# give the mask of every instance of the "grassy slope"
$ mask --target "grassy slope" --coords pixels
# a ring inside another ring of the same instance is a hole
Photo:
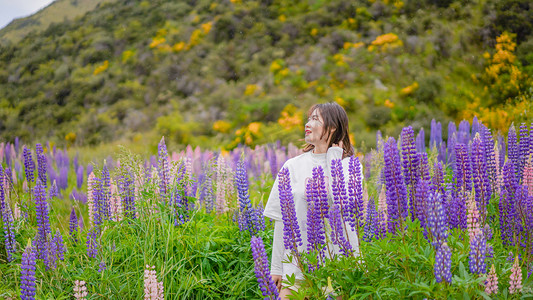
[[[57,0],[52,3],[38,12],[30,16],[14,20],[0,31],[0,43],[13,42],[15,43],[19,41],[31,31],[41,31],[47,28],[53,22],[57,23],[66,20],[73,20],[77,17],[81,16],[87,12],[94,9],[103,2],[113,2],[117,0]]]

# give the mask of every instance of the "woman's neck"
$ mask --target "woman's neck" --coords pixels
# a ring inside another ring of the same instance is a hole
[[[327,145],[328,144],[321,144],[319,145],[315,145],[313,152],[315,154],[322,154],[326,153],[328,148]]]

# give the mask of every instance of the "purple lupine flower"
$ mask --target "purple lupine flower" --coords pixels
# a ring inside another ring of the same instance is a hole
[[[59,174],[57,184],[59,189],[64,190],[68,187],[68,166],[62,166],[59,170]]]
[[[317,188],[317,210],[318,208],[320,213],[320,217],[324,222],[327,217],[329,212],[329,208],[328,195],[326,185],[323,168],[320,166],[316,166],[318,167],[313,168],[313,179],[315,180]]]
[[[426,207],[428,204],[428,199],[430,195],[431,190],[430,189],[430,182],[426,180],[420,180],[417,185],[415,190],[415,194],[413,206],[417,208],[416,213],[417,211],[416,218],[420,220],[421,227],[424,228],[426,227],[427,216],[426,215],[427,211]]]
[[[507,140],[508,148],[508,159],[513,162],[514,170],[518,175],[519,167],[519,163],[520,151],[517,139],[517,136],[515,128],[513,124],[512,123],[509,129]]]
[[[344,174],[341,159],[333,159],[331,162],[331,171],[333,202],[334,205],[337,205],[341,214],[342,223],[344,224],[345,221],[355,225],[354,213],[355,209],[353,204],[348,197],[345,187]]]
[[[434,269],[434,274],[438,284],[444,280],[449,283],[453,282],[452,281],[451,268],[451,251],[446,241],[440,246],[438,247],[436,253]]]
[[[442,142],[439,147],[438,150],[438,155],[437,157],[438,161],[445,163],[446,163],[446,154],[447,150],[446,143],[444,142]]]
[[[204,178],[201,188],[202,186],[202,191],[200,194],[200,199],[204,204],[205,209],[208,214],[214,209],[215,205],[215,196],[213,188],[213,184],[211,176],[208,176],[204,174]]]
[[[99,264],[99,267],[98,272],[100,273],[104,271],[105,269],[106,271],[106,266],[105,261],[102,260]]]
[[[466,145],[469,143],[470,139],[470,125],[468,121],[464,120],[462,120],[459,125],[458,136],[458,143],[461,143]]]
[[[401,170],[400,159],[395,139],[390,137],[384,147],[384,156],[385,164],[383,169],[384,171],[386,188],[388,220],[388,228],[389,232],[395,234],[398,228],[403,229],[403,222],[408,215],[407,196],[407,191]]]
[[[76,177],[77,189],[80,190],[83,184],[84,178],[84,167],[81,165],[79,165],[76,170]]]
[[[455,149],[456,155],[456,167],[454,171],[453,178],[454,185],[453,187],[451,203],[449,203],[449,209],[450,226],[453,228],[466,228],[467,224],[466,204],[467,194],[471,192],[472,188],[471,179],[472,175],[470,159],[468,155],[467,148],[464,144],[457,144]]]
[[[425,133],[423,128],[421,128],[417,136],[416,137],[416,148],[417,152],[425,152]]]
[[[504,185],[500,199],[499,205],[500,215],[500,220],[501,238],[504,245],[514,245],[513,233],[515,228],[516,217],[516,202],[515,195],[518,184],[515,174],[514,164],[512,160],[510,160],[505,163],[503,170]]]
[[[417,171],[418,163],[418,157],[415,143],[414,132],[411,126],[402,128],[401,138],[402,158],[402,167],[405,184],[409,192],[409,200],[411,215],[411,219],[414,221],[415,216],[419,213],[416,212],[417,207],[413,207],[416,185],[418,181]]]
[[[485,148],[483,143],[478,133],[474,138],[472,143],[471,150],[472,173],[472,177],[474,184],[476,204],[480,214],[482,224],[484,224],[487,213],[487,206],[491,197],[491,190],[487,167],[484,156],[485,152]]]
[[[0,211],[0,214],[2,218],[4,230],[5,249],[6,249],[8,263],[13,260],[12,254],[16,252],[16,246],[15,233],[13,223],[14,222],[12,212],[9,203],[4,202],[5,199],[4,196],[3,184],[0,182],[0,202],[2,207]],[[1,181],[1,176],[0,180]]]
[[[431,122],[430,140],[430,144],[429,146],[431,150],[434,146],[438,149],[439,149],[442,142],[442,126],[440,122],[436,122],[433,118]]]
[[[34,248],[28,245],[22,255],[21,270],[21,299],[26,300],[35,299],[35,290],[36,282],[35,284],[36,256],[36,252]]]
[[[278,171],[278,166],[277,157],[275,149],[277,149],[274,147],[269,147],[268,155],[268,159],[272,176],[274,177],[272,178],[276,178]]]
[[[482,124],[481,127],[481,139],[484,146],[484,153],[488,178],[489,176],[489,181],[492,187],[492,191],[495,192],[497,177],[496,158],[494,150],[495,146],[494,140],[492,135],[490,129]]]
[[[35,163],[33,160],[31,152],[25,145],[23,148],[23,152],[25,172],[26,180],[29,182],[27,183],[34,182],[34,177]]]
[[[168,156],[167,148],[165,142],[164,137],[162,137],[158,145],[158,174],[160,179],[159,184],[159,190],[160,194],[164,199],[168,194],[170,190],[170,166]]]
[[[519,135],[520,135],[519,146],[518,167],[517,174],[519,178],[522,178],[523,171],[526,161],[528,158],[530,153],[529,150],[529,134],[527,125],[524,123],[520,124]]]
[[[73,243],[76,244],[78,241],[78,237],[77,239],[78,233],[78,222],[76,214],[74,207],[72,207],[72,208],[69,221],[69,229],[70,237]]]
[[[347,257],[351,255],[353,251],[352,246],[346,238],[343,223],[341,210],[339,205],[333,204],[330,210],[329,215],[329,223],[331,227],[331,233],[330,237],[333,244],[338,246],[340,248],[340,252]]]
[[[363,180],[361,167],[362,167],[358,157],[351,156],[349,160],[349,164],[348,193],[350,198],[349,202],[352,207],[353,205],[353,211],[355,214],[355,218],[354,220],[358,221],[350,224],[353,231],[356,225],[358,229],[363,221],[364,204],[363,199],[363,189],[362,180]]]
[[[49,218],[49,212],[48,205],[46,199],[46,194],[45,189],[39,178],[36,185],[34,189],[34,197],[36,205],[36,214],[38,229],[37,237],[36,242],[36,250],[38,254],[38,258],[45,259],[47,256],[46,250],[48,237],[51,233]]]
[[[50,186],[49,193],[49,199],[60,196],[59,195],[59,193],[57,185],[55,180],[54,180],[51,187]]]
[[[92,172],[93,174],[93,170],[94,168],[93,164],[89,163],[87,166],[86,171],[86,175],[89,176]]]
[[[63,238],[59,230],[56,230],[56,233],[53,239],[53,243],[56,245],[57,253],[57,257],[61,260],[63,261],[64,259],[64,255],[66,252],[66,248],[63,241]]]
[[[453,169],[451,170],[455,170],[456,164],[456,155],[455,150],[457,142],[456,132],[451,135],[453,136],[449,136],[447,146],[447,164]]]
[[[316,177],[311,177],[313,178],[308,178],[305,191],[307,203],[307,251],[310,252],[314,250],[318,250],[318,255],[321,255],[325,244],[325,238],[324,221],[321,217],[320,211],[320,207],[321,203],[319,198],[318,183]],[[315,174],[315,167],[312,174]]]
[[[498,132],[497,135],[497,144],[499,152],[499,156],[497,158],[499,161],[500,171],[502,170],[505,163],[506,153],[507,153],[506,146],[505,137],[500,133],[502,132]]]
[[[111,216],[110,209],[111,187],[111,180],[109,170],[105,162],[102,171],[102,176],[100,182],[101,195],[99,209],[100,207],[100,212],[102,220],[107,220]]]
[[[426,209],[427,220],[425,230],[425,234],[436,249],[446,242],[448,237],[448,225],[444,207],[442,204],[442,195],[439,193],[436,194],[430,193],[427,204]]]
[[[250,226],[247,213],[252,207],[249,195],[249,191],[247,170],[244,163],[244,160],[241,158],[237,164],[235,176],[235,183],[237,187],[239,203],[239,212],[242,217],[242,223],[239,223],[239,227],[240,231],[250,230],[249,231],[252,236],[255,234],[254,230]]]
[[[171,194],[171,199],[174,211],[175,217],[175,226],[179,226],[184,224],[190,220],[190,214],[189,209],[190,209],[187,196],[184,196],[182,191],[175,189]]]
[[[369,242],[375,237],[376,239],[380,239],[379,226],[378,221],[379,223],[378,214],[376,210],[374,198],[369,198],[367,205],[366,220],[364,230],[363,241]]]
[[[443,197],[446,193],[445,192],[445,185],[443,167],[443,163],[439,161],[436,161],[434,165],[433,170],[432,185],[431,187],[434,194],[440,193]],[[442,197],[442,203],[444,204],[446,198]]]
[[[124,216],[133,219],[137,218],[136,217],[135,192],[134,180],[131,174],[127,174],[122,180],[120,186],[122,202],[124,206]]]
[[[482,124],[479,121],[477,117],[478,116],[474,116],[472,123],[471,137],[476,137],[474,136],[478,133],[481,133],[481,128]]]
[[[50,234],[47,238],[46,246],[47,248],[47,254],[44,258],[44,262],[46,269],[46,270],[55,269],[57,260],[58,252],[57,245],[54,241],[51,235]]]
[[[263,299],[279,299],[279,295],[278,290],[270,274],[270,269],[267,256],[265,252],[263,241],[260,237],[252,236],[251,241],[251,245],[252,253],[254,261],[254,271],[260,288],[263,296],[266,297]]]
[[[36,144],[36,148],[38,167],[38,177],[45,189],[47,188],[47,174],[46,176],[47,168],[47,160],[42,148],[41,144]]]
[[[284,230],[284,245],[286,249],[291,250],[293,254],[298,254],[298,249],[297,247],[303,244],[296,214],[290,179],[290,174],[288,168],[282,168],[278,175],[278,183],[280,203]]]
[[[92,188],[93,210],[93,222],[96,227],[99,227],[102,223],[104,219],[104,211],[103,198],[102,183],[101,179],[95,176],[92,182]]]
[[[98,242],[99,232],[98,227],[94,226],[88,231],[87,235],[87,239],[86,243],[87,249],[87,256],[91,258],[96,258],[96,257],[98,253]]]
[[[486,241],[484,235],[481,231],[478,231],[474,238],[470,240],[469,266],[471,273],[480,274],[485,274],[486,272],[485,257],[486,259]]]

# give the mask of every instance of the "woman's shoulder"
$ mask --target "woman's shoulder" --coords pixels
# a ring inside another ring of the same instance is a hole
[[[304,152],[304,153],[289,159],[285,162],[283,167],[287,167],[290,168],[296,166],[297,166],[302,163],[309,159],[310,159],[310,152]]]

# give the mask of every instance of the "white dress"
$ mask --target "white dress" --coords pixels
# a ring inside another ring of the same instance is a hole
[[[303,245],[298,247],[298,252],[305,252],[307,245],[307,201],[305,195],[306,179],[312,177],[312,169],[318,166],[322,166],[325,177],[331,177],[330,165],[332,160],[342,158],[343,150],[338,147],[330,147],[326,153],[322,154],[315,154],[310,151],[288,160],[282,167],[288,168],[290,175],[290,182],[293,194],[297,219],[300,230]],[[303,279],[302,273],[294,260],[289,264],[290,250],[285,249],[283,239],[283,226],[278,187],[278,178],[276,178],[263,214],[275,221],[275,228],[272,252],[271,275],[282,275],[285,281],[288,275],[295,274],[297,280]],[[356,255],[359,255],[359,246],[356,232],[349,229],[346,235]],[[348,167],[349,157],[342,160],[343,171],[345,179],[344,181],[347,189],[348,175]],[[330,207],[332,204],[332,199],[331,186],[328,186],[328,196]],[[335,254],[340,254],[340,248],[336,245],[330,245]],[[331,180],[325,180],[331,185]],[[351,228],[347,223],[345,228]],[[330,231],[326,234],[330,237]]]

